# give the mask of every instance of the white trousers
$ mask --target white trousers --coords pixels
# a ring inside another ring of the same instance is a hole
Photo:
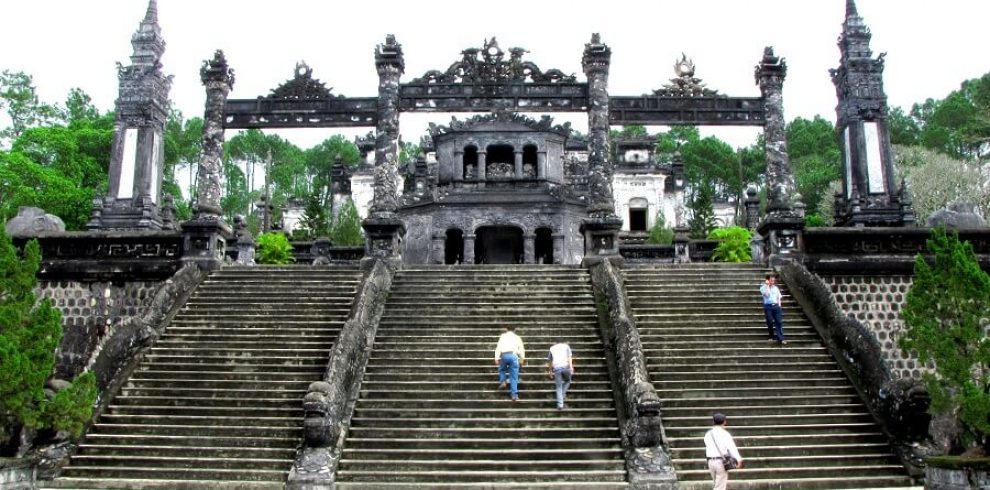
[[[713,480],[713,490],[726,490],[728,479],[728,473],[724,468],[723,463],[721,459],[708,459],[708,467]]]

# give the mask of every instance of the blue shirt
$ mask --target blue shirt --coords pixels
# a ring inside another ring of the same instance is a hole
[[[769,304],[780,305],[781,299],[781,294],[779,288],[775,285],[771,286],[765,283],[760,287],[761,294],[763,297],[763,304]]]

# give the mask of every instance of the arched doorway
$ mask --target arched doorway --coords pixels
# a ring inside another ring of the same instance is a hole
[[[463,231],[459,229],[450,229],[446,231],[444,263],[449,265],[452,264],[459,264],[463,262],[464,240],[463,235]]]
[[[536,263],[541,264],[554,264],[552,230],[549,228],[537,228],[535,235],[534,251]]]
[[[522,263],[523,255],[523,237],[522,230],[516,227],[506,226],[487,226],[479,228],[476,232],[475,249],[475,264],[511,264]]]

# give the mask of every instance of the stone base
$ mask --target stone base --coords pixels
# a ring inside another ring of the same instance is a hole
[[[805,226],[804,217],[791,213],[772,213],[767,215],[757,228],[757,232],[764,238],[764,257],[771,267],[778,267],[787,259],[801,260],[804,248],[803,239],[803,233]]]
[[[982,489],[990,488],[990,459],[983,458],[968,464],[961,458],[937,458],[948,462],[953,459],[956,464],[947,464],[937,463],[929,458],[925,473],[925,488],[931,490],[959,490]]]
[[[391,214],[373,215],[362,222],[362,226],[366,234],[366,258],[395,259],[401,260],[401,242],[406,230],[403,221],[399,219]]]
[[[220,217],[206,215],[184,222],[181,227],[184,239],[184,250],[183,261],[194,263],[203,270],[213,270],[219,267],[224,261],[227,241],[233,237],[233,232],[230,226]]]
[[[109,197],[103,199],[102,204],[98,199],[94,201],[94,206],[91,218],[87,224],[87,230],[123,230],[127,229],[160,230],[164,229],[163,220],[158,207],[148,195],[139,198],[117,199]]]
[[[622,226],[622,220],[614,216],[601,218],[587,218],[582,223],[580,229],[585,239],[585,254],[583,263],[587,265],[595,263],[596,257],[610,257],[615,256],[620,257],[619,246],[619,232]]]

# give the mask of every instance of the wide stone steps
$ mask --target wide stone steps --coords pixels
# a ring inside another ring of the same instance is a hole
[[[661,399],[665,435],[682,489],[711,489],[711,481],[704,455],[703,435],[711,426],[711,415],[717,411],[728,415],[730,430],[747,464],[730,474],[731,489],[879,488],[908,486],[912,482],[848,379],[828,353],[814,328],[782,285],[785,333],[789,344],[782,346],[768,341],[759,289],[766,271],[756,267],[713,264],[690,264],[682,266],[634,267],[625,270],[626,289],[641,337],[651,377]]]
[[[322,379],[333,343],[349,312],[361,274],[359,270],[327,267],[257,267],[222,267],[201,284],[110,403],[54,485],[63,488],[282,488],[302,436],[302,399],[310,382]]]
[[[565,267],[478,266],[474,267],[414,267],[397,273],[376,337],[338,468],[337,488],[624,488],[626,476],[612,386],[598,329],[598,317],[587,271]],[[519,402],[509,402],[507,390],[499,390],[493,352],[499,334],[511,323],[526,343],[528,362],[521,370]],[[575,352],[576,372],[563,412],[555,408],[553,385],[544,366],[547,349],[560,338],[568,342]]]

